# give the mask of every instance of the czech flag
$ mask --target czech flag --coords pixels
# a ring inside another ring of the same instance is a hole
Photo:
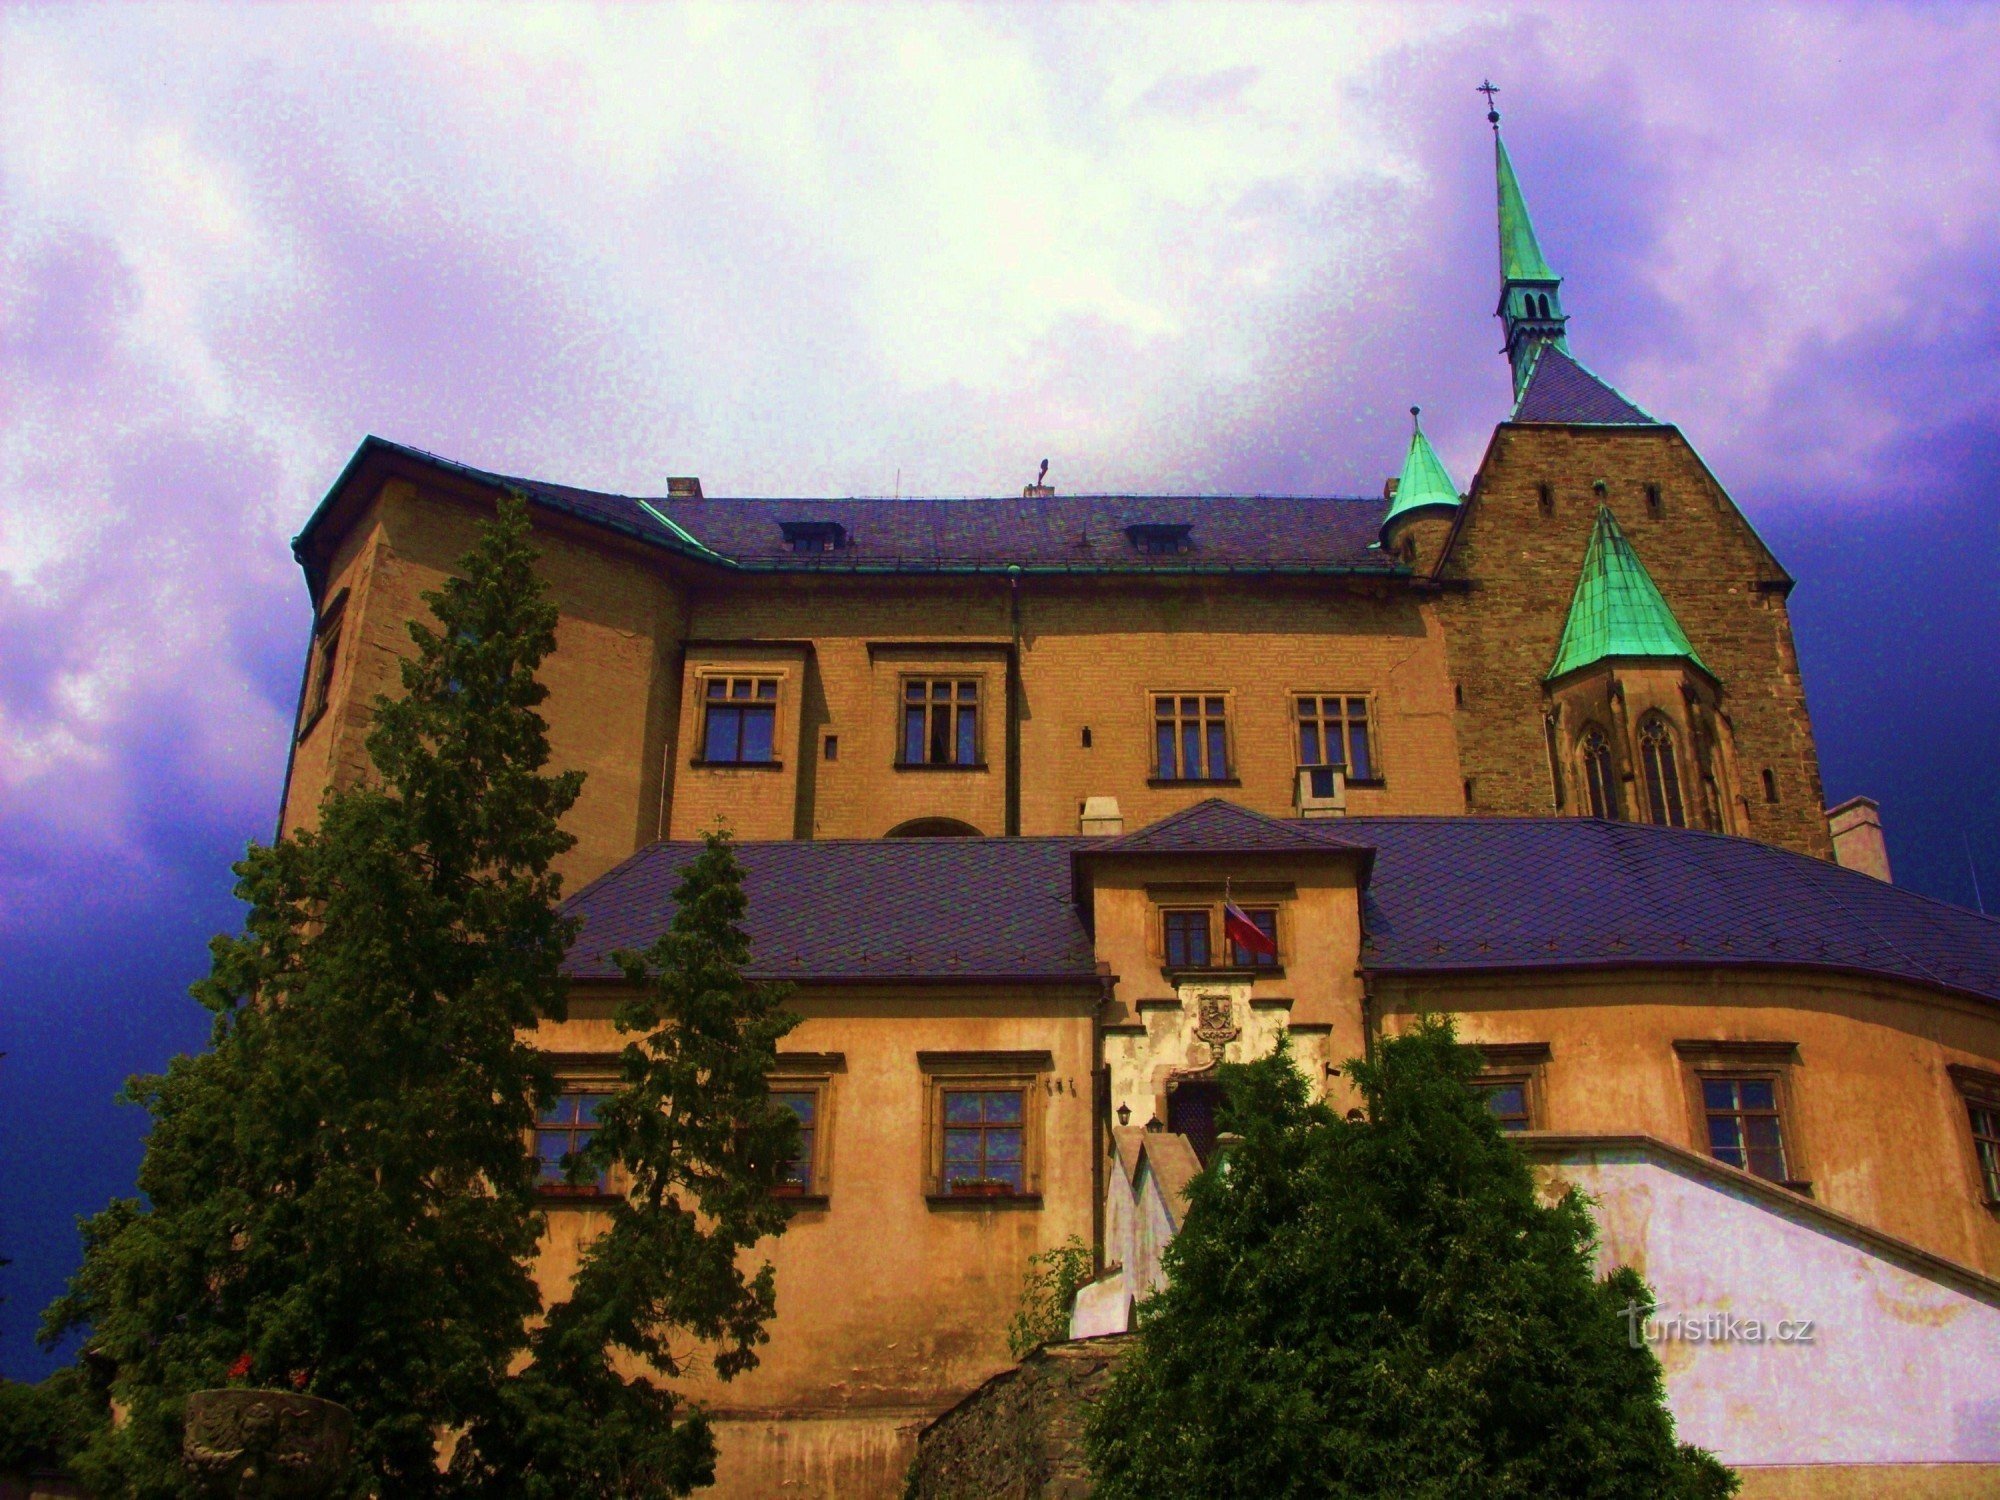
[[[1277,953],[1276,945],[1272,937],[1264,932],[1244,911],[1232,902],[1226,901],[1224,907],[1224,931],[1227,939],[1247,952],[1275,958]]]

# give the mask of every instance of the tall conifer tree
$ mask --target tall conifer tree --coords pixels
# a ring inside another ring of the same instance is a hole
[[[668,1324],[724,1341],[723,1368],[743,1366],[773,1304],[769,1272],[746,1283],[732,1261],[734,1248],[781,1227],[768,1195],[789,1138],[763,1090],[779,1022],[774,1002],[740,984],[742,893],[726,849],[706,855],[705,940],[662,943],[657,964],[693,965],[689,1006],[635,1001],[634,1017],[661,1016],[646,1046],[627,1049],[628,1093],[610,1109],[597,1157],[622,1161],[637,1191],[585,1264],[571,1300],[543,1314],[531,1262],[543,1229],[529,1132],[556,1083],[527,1034],[567,1010],[560,963],[573,934],[550,863],[574,842],[558,825],[581,787],[578,773],[551,774],[537,667],[554,646],[557,614],[535,575],[525,504],[508,499],[448,583],[427,596],[437,628],[413,622],[400,698],[378,700],[367,744],[377,776],[325,798],[317,828],[252,848],[236,869],[249,912],[243,934],[214,940],[212,971],[194,992],[216,1015],[211,1049],[126,1088],[153,1116],[136,1201],[120,1201],[85,1223],[86,1261],[45,1324],[48,1338],[85,1327],[129,1419],[98,1434],[77,1465],[97,1493],[155,1498],[186,1493],[177,1455],[185,1395],[234,1380],[296,1388],[347,1404],[356,1417],[355,1495],[543,1494],[532,1466],[517,1477],[486,1455],[567,1453],[568,1493],[668,1495],[705,1479],[710,1447],[700,1423],[671,1423],[672,1400],[652,1383],[612,1373],[615,1348],[662,1359]],[[690,1183],[699,1223],[659,1183]],[[671,1128],[650,1118],[662,1102],[676,1107]],[[579,1387],[551,1402],[559,1371]]]
[[[1366,1119],[1344,1120],[1309,1097],[1289,1052],[1225,1071],[1225,1121],[1243,1140],[1192,1184],[1185,1224],[1166,1252],[1169,1285],[1143,1307],[1138,1343],[1089,1417],[1088,1441],[1102,1500],[1326,1497],[1330,1500],[1720,1500],[1735,1490],[1734,1476],[1704,1451],[1676,1443],[1656,1358],[1632,1338],[1627,1306],[1651,1306],[1645,1283],[1627,1267],[1600,1281],[1593,1274],[1594,1225],[1574,1189],[1552,1205],[1539,1201],[1525,1157],[1508,1142],[1469,1083],[1481,1064],[1476,1049],[1456,1044],[1449,1022],[1431,1020],[1348,1069],[1367,1101]]]

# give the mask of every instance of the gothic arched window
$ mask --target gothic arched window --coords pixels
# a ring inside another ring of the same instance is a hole
[[[1586,728],[1580,740],[1580,751],[1589,815],[1600,818],[1615,819],[1619,817],[1616,776],[1613,767],[1609,741],[1603,731],[1594,724]]]
[[[1687,827],[1672,733],[1663,719],[1655,716],[1648,719],[1641,728],[1640,738],[1641,760],[1649,815],[1653,823],[1676,827]]]

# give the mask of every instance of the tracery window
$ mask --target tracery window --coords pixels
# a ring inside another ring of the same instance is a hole
[[[1653,716],[1642,725],[1640,736],[1641,765],[1650,820],[1657,824],[1676,827],[1687,827],[1672,733],[1663,719]]]
[[[1376,776],[1369,738],[1368,699],[1360,696],[1299,696],[1295,701],[1299,740],[1299,766],[1304,767],[1341,767],[1350,781],[1368,781]]]
[[[1590,817],[1616,819],[1620,817],[1617,793],[1617,779],[1613,766],[1609,740],[1601,728],[1592,724],[1584,730],[1579,743],[1580,754]]]
[[[775,718],[779,686],[776,678],[725,677],[706,678],[703,759],[709,763],[772,764],[775,759]]]
[[[1160,695],[1155,698],[1156,776],[1162,780],[1221,780],[1229,778],[1227,739],[1226,700],[1223,696],[1191,695]]]
[[[978,708],[979,680],[911,678],[904,683],[903,741],[900,765],[977,767],[979,760]]]

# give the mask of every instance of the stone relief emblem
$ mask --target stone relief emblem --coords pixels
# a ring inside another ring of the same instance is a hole
[[[1229,994],[1205,994],[1197,997],[1195,1035],[1213,1048],[1220,1048],[1236,1038],[1241,1032],[1235,1021],[1233,1004]]]

